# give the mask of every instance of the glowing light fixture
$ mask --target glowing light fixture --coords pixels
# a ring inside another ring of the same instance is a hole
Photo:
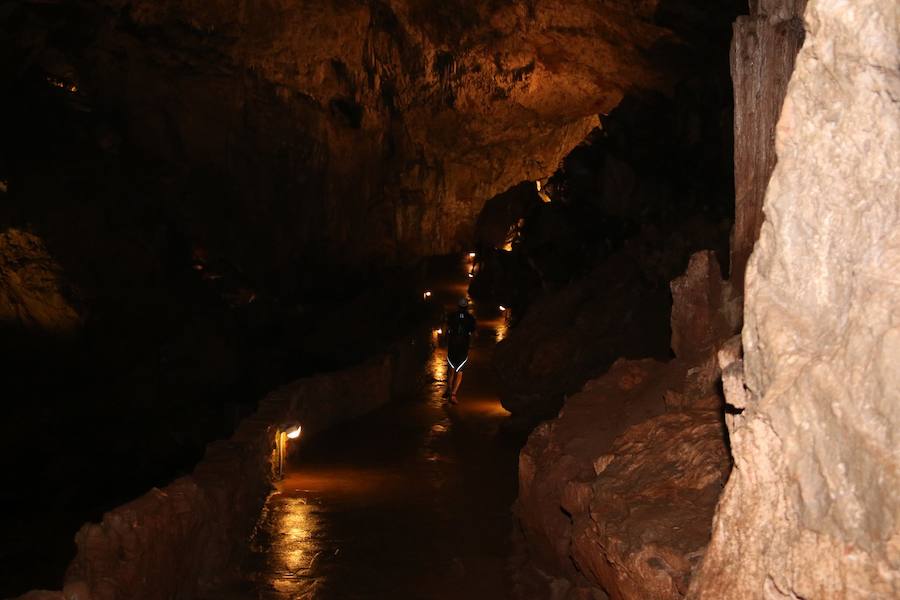
[[[79,90],[76,84],[69,84],[65,82],[55,78],[47,77],[47,82],[56,87],[67,91],[71,93],[75,93]]]
[[[468,255],[468,257],[473,259],[477,257],[476,252],[469,252]]]
[[[443,332],[441,328],[439,328],[435,330],[435,332],[437,335],[441,335]]]
[[[504,312],[508,309],[505,306],[501,305],[500,304],[499,309],[502,312]]]
[[[302,429],[301,425],[296,422],[288,422],[279,426],[276,434],[277,470],[277,478],[282,479],[284,475],[284,464],[287,452],[287,444],[289,439],[296,439],[300,436]]]
[[[423,294],[423,298],[426,299],[430,298],[432,296],[432,292],[430,291],[425,291]]]
[[[537,191],[540,192],[542,188],[542,186],[540,180],[536,180],[538,181],[535,181]]]
[[[474,278],[474,274],[470,272],[469,274],[468,272],[468,278]]]

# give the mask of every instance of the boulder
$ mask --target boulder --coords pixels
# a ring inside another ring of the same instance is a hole
[[[730,467],[719,410],[674,410],[666,406],[665,398],[671,391],[687,398],[690,365],[677,360],[666,363],[644,360],[617,362],[605,376],[587,383],[582,392],[568,399],[558,418],[538,426],[520,455],[520,491],[516,509],[534,563],[545,570],[566,575],[571,581],[606,591],[612,598],[682,598],[709,539],[712,514]]]

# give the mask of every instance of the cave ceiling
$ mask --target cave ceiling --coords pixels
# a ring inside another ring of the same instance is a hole
[[[113,115],[129,146],[172,167],[179,185],[171,194],[182,212],[223,232],[222,239],[249,238],[296,256],[310,246],[341,260],[413,256],[460,249],[469,243],[476,216],[486,200],[519,182],[550,175],[561,161],[625,95],[669,91],[680,79],[698,68],[719,34],[727,6],[699,7],[690,2],[566,0],[331,0],[95,0],[56,5],[61,17],[45,5],[37,12],[47,35],[29,35],[26,28],[11,42],[53,79],[72,83],[98,112]]]

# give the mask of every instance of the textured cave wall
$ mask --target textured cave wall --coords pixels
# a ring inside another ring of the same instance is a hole
[[[745,409],[729,427],[735,468],[718,507],[711,544],[689,595],[693,598],[888,598],[900,596],[900,461],[897,434],[900,423],[900,292],[897,274],[900,269],[900,36],[900,7],[890,0],[863,0],[850,4],[836,0],[810,0],[803,17],[807,35],[799,55],[776,132],[778,161],[764,203],[766,219],[747,271],[744,342],[745,388],[726,385],[729,402]]]
[[[775,162],[774,133],[798,50],[803,41],[804,32],[801,18],[805,1],[764,0],[753,3],[751,15],[738,17],[734,24],[730,61],[734,89],[735,191],[735,219],[731,243],[730,280],[736,289],[743,289],[746,265],[758,236],[763,220],[763,199]]]
[[[561,160],[627,92],[663,91],[704,57],[709,26],[723,9],[696,11],[690,2],[624,2],[612,4],[542,0],[500,2],[422,1],[265,2],[97,0],[70,3],[47,35],[23,35],[18,40],[32,60],[63,81],[77,81],[80,92],[121,126],[127,144],[146,158],[166,164],[164,193],[171,211],[179,213],[192,236],[214,247],[227,247],[235,261],[284,263],[317,253],[339,261],[427,254],[457,249],[469,242],[477,213],[487,199],[521,181],[550,175]]]

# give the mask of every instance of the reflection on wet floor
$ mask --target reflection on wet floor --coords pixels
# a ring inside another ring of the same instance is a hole
[[[508,415],[494,395],[489,362],[494,344],[506,334],[503,313],[481,317],[477,305],[478,327],[456,407],[447,405],[442,396],[447,373],[445,350],[438,349],[425,366],[431,381],[415,401],[398,401],[362,419],[341,426],[314,439],[300,441],[285,478],[265,506],[251,544],[251,552],[242,569],[242,580],[215,597],[253,600],[388,598],[508,598],[507,560],[510,553],[511,515],[509,508],[516,494],[517,452],[522,441],[503,434],[501,426]],[[433,287],[434,300],[450,308],[465,291],[464,271],[456,281]]]

